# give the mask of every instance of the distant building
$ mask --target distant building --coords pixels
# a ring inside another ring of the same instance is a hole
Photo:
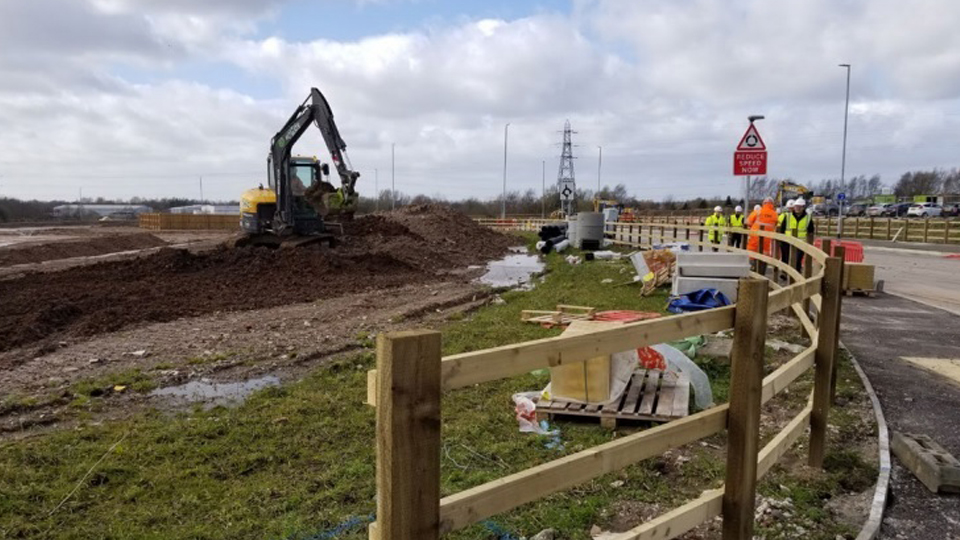
[[[169,212],[173,214],[234,214],[239,215],[240,211],[239,205],[186,205],[188,206],[173,207],[169,209]]]
[[[53,216],[57,218],[97,215],[102,217],[117,214],[137,215],[143,213],[153,212],[152,207],[142,205],[104,204],[67,204],[57,206],[53,208]]]

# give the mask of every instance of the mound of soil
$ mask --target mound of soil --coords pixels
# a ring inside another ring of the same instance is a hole
[[[440,273],[502,256],[517,239],[480,227],[467,217],[440,206],[416,206],[389,213],[366,216],[344,225],[345,236],[334,250],[324,247],[272,250],[262,248],[226,249],[198,254],[170,248],[140,259],[108,262],[0,281],[0,294],[5,308],[0,312],[0,352],[32,344],[41,345],[41,349],[67,337],[86,337],[146,322],[162,322],[219,311],[258,309],[333,297],[356,292],[436,281]]]
[[[110,253],[164,246],[166,242],[149,233],[133,233],[131,234],[110,235],[74,240],[69,240],[11,247],[0,250],[0,267],[86,256],[92,256]]]
[[[398,259],[423,269],[440,270],[480,264],[503,255],[507,248],[518,243],[516,239],[478,225],[466,215],[441,205],[417,205],[404,208],[395,212],[372,214],[344,224],[345,234],[351,238],[343,243],[374,253],[385,252]]]

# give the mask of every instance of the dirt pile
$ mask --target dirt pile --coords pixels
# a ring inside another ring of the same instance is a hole
[[[130,234],[110,235],[74,240],[36,244],[30,244],[0,249],[0,267],[4,267],[22,264],[33,263],[77,257],[101,255],[109,253],[163,246],[166,242],[149,233],[134,233]]]
[[[340,247],[333,249],[316,247],[272,251],[264,248],[223,249],[195,255],[184,250],[167,249],[140,259],[100,263],[0,282],[0,294],[4,307],[0,314],[0,352],[36,343],[42,349],[66,338],[86,337],[146,322],[162,322],[220,311],[258,309],[334,297],[355,292],[436,281],[439,273],[501,256],[517,239],[479,227],[465,216],[438,206],[417,206],[391,213],[366,216],[347,224]]]
[[[343,243],[370,253],[384,253],[423,269],[439,270],[483,263],[503,255],[507,248],[518,243],[517,239],[478,225],[465,215],[440,205],[417,205],[404,208],[392,213],[381,213],[363,217],[344,225],[345,234],[352,238]]]

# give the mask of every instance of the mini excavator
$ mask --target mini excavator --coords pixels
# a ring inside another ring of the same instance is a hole
[[[360,174],[353,170],[346,153],[346,145],[340,135],[327,100],[317,88],[312,88],[306,99],[300,104],[280,131],[271,139],[267,165],[268,185],[248,190],[242,194],[240,202],[241,234],[231,241],[231,246],[240,247],[249,245],[286,248],[326,242],[331,248],[335,243],[335,237],[328,222],[336,218],[342,221],[352,220],[359,198],[354,187]],[[315,157],[292,156],[292,148],[313,122],[320,131],[339,179],[339,188],[329,181],[330,166]]]

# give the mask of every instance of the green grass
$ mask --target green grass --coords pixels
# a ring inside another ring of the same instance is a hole
[[[364,405],[366,371],[375,365],[372,351],[321,367],[299,382],[258,392],[238,409],[195,410],[174,415],[151,411],[124,420],[82,424],[77,428],[0,444],[0,538],[305,538],[357,516],[369,516],[375,509],[374,410]],[[542,372],[446,393],[443,399],[442,493],[446,495],[612,440],[618,435],[590,423],[559,423],[563,448],[549,448],[548,438],[518,433],[510,397],[516,392],[541,389],[549,380]],[[496,525],[517,535],[531,535],[548,526],[559,530],[562,538],[585,540],[593,523],[603,524],[611,507],[623,499],[673,507],[723,482],[724,456],[694,445],[693,460],[680,466],[664,457],[648,460],[494,518]],[[503,292],[504,304],[493,304],[442,325],[445,355],[555,335],[560,332],[520,321],[521,309],[550,309],[561,303],[620,309],[662,311],[666,303],[665,291],[643,299],[635,287],[603,284],[601,280],[627,281],[626,262],[593,262],[571,267],[556,253],[547,257],[549,271],[534,290]],[[134,392],[151,388],[150,376],[137,372],[125,372],[75,384],[71,389],[83,407],[95,407],[105,390],[122,383]],[[702,364],[712,377],[717,401],[724,401],[729,387],[729,367],[707,361]],[[447,537],[457,539],[489,540],[491,531],[481,523]],[[97,466],[59,510],[51,512],[107,450],[122,437],[124,441]],[[337,538],[366,539],[365,529],[359,526]],[[373,335],[356,334],[358,342],[371,345]]]
[[[145,393],[156,388],[156,382],[139,369],[131,369],[122,371],[109,373],[100,377],[83,379],[71,385],[70,392],[77,397],[97,397],[113,391],[116,386],[122,386],[131,391]]]

